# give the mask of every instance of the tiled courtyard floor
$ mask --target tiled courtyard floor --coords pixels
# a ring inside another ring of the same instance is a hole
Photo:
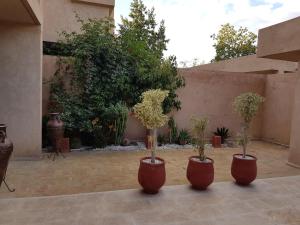
[[[7,180],[12,187],[16,188],[16,193],[8,193],[3,184],[0,190],[0,198],[61,195],[94,192],[139,188],[137,180],[137,174],[140,158],[150,153],[141,150],[140,152],[89,152],[69,153],[65,159],[61,158],[53,162],[45,157],[41,160],[37,161],[11,161],[10,165],[8,169]],[[300,175],[300,170],[286,165],[286,161],[288,156],[288,149],[277,145],[270,144],[263,142],[252,142],[248,152],[258,157],[258,178],[280,177],[285,176]],[[166,160],[166,164],[167,178],[166,185],[172,185],[187,184],[186,173],[187,161],[188,157],[196,153],[191,150],[160,150],[157,154]],[[215,149],[207,151],[207,155],[215,160],[215,182],[222,181],[232,181],[230,170],[232,155],[234,153],[240,152],[240,149]]]
[[[146,195],[138,190],[126,190],[65,196],[26,198],[0,199],[0,225],[64,225],[68,224],[77,225],[171,225],[284,225],[300,225],[300,176],[290,176],[292,177],[271,178],[258,180],[252,185],[248,187],[241,187],[231,182],[224,182],[214,183],[207,191],[197,191],[190,189],[188,185],[170,186],[164,187],[158,195]]]

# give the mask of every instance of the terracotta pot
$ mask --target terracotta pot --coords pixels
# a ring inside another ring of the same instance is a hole
[[[143,161],[152,158],[150,157],[145,157],[140,160],[140,165],[138,173],[138,180],[140,184],[143,188],[144,192],[151,194],[154,194],[158,192],[160,188],[164,185],[166,177],[165,166],[165,162],[163,159],[156,157],[157,161],[158,160],[162,162],[158,164],[154,164],[147,162]]]
[[[238,184],[243,185],[248,185],[253,181],[256,179],[257,173],[257,158],[251,155],[247,155],[246,154],[247,158],[242,158],[242,154],[234,154],[232,163],[231,168],[231,174]]]
[[[50,118],[47,124],[47,132],[52,145],[52,149],[54,152],[58,152],[59,150],[59,144],[60,140],[64,137],[64,125],[62,121],[61,121],[59,117],[59,113],[49,113]]]
[[[61,152],[64,153],[69,153],[70,151],[70,145],[69,138],[62,138],[61,140],[60,138],[60,143],[59,147]]]
[[[191,184],[193,188],[200,190],[204,190],[213,182],[214,178],[214,165],[213,167],[214,162],[211,158],[207,158],[208,161],[204,162],[202,162],[198,160],[193,160],[195,159],[199,159],[199,157],[197,156],[191,156],[189,159],[187,170],[187,178]]]
[[[179,141],[180,145],[186,145],[187,143],[187,141],[185,140],[181,140]]]
[[[9,160],[10,157],[13,151],[13,146],[12,142],[7,139],[6,128],[7,127],[3,124],[0,124],[0,187],[5,176]]]
[[[221,136],[216,136],[216,135],[212,137],[212,146],[215,148],[221,148],[222,139]]]

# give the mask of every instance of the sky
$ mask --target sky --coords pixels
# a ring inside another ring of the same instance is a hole
[[[300,0],[142,0],[148,8],[155,7],[156,17],[158,21],[165,20],[167,38],[171,40],[168,44],[168,49],[165,55],[176,55],[178,62],[186,61],[189,65],[195,58],[199,61],[209,63],[211,59],[216,55],[213,46],[213,41],[210,37],[212,34],[217,33],[221,25],[227,22],[237,27],[241,26],[246,27],[251,31],[257,34],[259,29],[290,19],[295,17],[300,16]],[[115,15],[116,24],[120,24],[121,16],[127,17],[129,13],[131,0],[116,0]]]

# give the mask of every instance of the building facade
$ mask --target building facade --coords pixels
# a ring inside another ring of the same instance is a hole
[[[0,105],[0,123],[5,123],[8,127],[8,135],[14,144],[14,156],[21,157],[36,157],[40,155],[41,151],[41,133],[42,125],[41,120],[42,116],[43,68],[47,66],[43,59],[43,43],[48,42],[56,42],[59,37],[58,33],[64,30],[69,31],[74,30],[78,30],[79,26],[76,20],[76,14],[83,19],[90,18],[101,18],[114,15],[114,0],[0,0]]]

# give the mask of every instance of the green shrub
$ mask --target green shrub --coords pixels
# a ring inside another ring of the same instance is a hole
[[[179,132],[178,139],[179,144],[185,144],[189,143],[191,139],[190,135],[188,131],[184,129],[183,129]]]
[[[230,137],[229,134],[229,129],[225,127],[220,127],[222,128],[217,128],[217,131],[213,133],[215,134],[213,135],[220,136],[221,138],[221,143],[224,144],[226,139]]]
[[[178,131],[177,126],[173,117],[170,117],[169,122],[168,120],[169,136],[170,136],[169,139],[170,143],[176,143],[178,139]]]

